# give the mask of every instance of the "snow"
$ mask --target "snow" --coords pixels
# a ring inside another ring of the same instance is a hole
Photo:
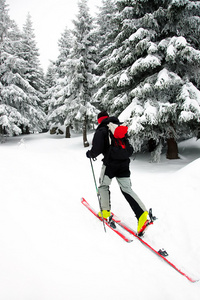
[[[128,77],[126,73],[127,72],[123,72],[120,77],[119,80],[118,84],[116,85],[118,86],[122,86],[128,83],[129,81]]]
[[[71,139],[45,134],[8,138],[5,144],[1,144],[1,171],[0,175],[1,189],[0,212],[0,300],[36,300],[113,299],[119,300],[146,299],[175,300],[179,297],[183,300],[198,300],[200,293],[200,283],[191,283],[136,240],[128,244],[108,228],[105,234],[102,224],[79,202],[82,195],[95,209],[99,208],[89,160],[84,156],[87,149],[82,146],[82,136],[73,134]],[[159,164],[150,163],[150,154],[137,154],[131,165],[133,187],[148,208],[152,207],[158,219],[146,234],[145,240],[157,249],[164,248],[169,254],[168,259],[189,275],[200,279],[200,242],[199,238],[200,150],[200,141],[193,139],[179,143],[180,159],[169,161],[163,153]],[[112,210],[135,229],[137,222],[130,208],[120,192],[115,179],[111,184]],[[101,156],[93,164],[97,179],[101,168]],[[93,133],[89,133],[88,138],[91,144]]]
[[[140,117],[141,121],[139,122],[148,122],[149,120],[150,124],[156,124],[157,126],[157,109],[156,107],[151,105],[151,101],[147,101],[144,105],[144,114]]]
[[[143,71],[146,70],[151,67],[152,68],[154,68],[161,65],[161,59],[153,55],[149,54],[144,58],[140,58],[133,63],[130,70],[131,74],[135,75],[138,71],[139,70]]]
[[[140,28],[129,37],[129,41],[135,42],[135,40],[139,40],[144,38],[147,34],[148,36],[148,31],[143,28]]]
[[[181,84],[181,82],[182,82],[180,77],[173,72],[170,72],[165,68],[159,72],[157,78],[157,82],[156,80],[155,86],[161,89],[163,87],[164,89],[167,85],[171,85],[175,83],[173,82],[177,82],[177,84]]]
[[[185,48],[187,44],[187,43],[186,39],[182,36],[178,37],[176,37],[176,43],[175,41],[176,48],[180,49],[181,48]]]

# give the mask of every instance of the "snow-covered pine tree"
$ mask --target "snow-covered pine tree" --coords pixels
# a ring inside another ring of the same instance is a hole
[[[102,0],[102,6],[99,6],[99,12],[97,15],[96,21],[97,25],[96,30],[98,38],[97,41],[98,63],[97,67],[98,73],[98,78],[96,83],[97,85],[97,90],[95,94],[95,99],[97,99],[97,102],[102,109],[108,108],[108,103],[106,106],[105,103],[106,101],[102,102],[102,95],[106,94],[107,88],[105,82],[105,78],[107,78],[107,63],[111,54],[113,50],[114,41],[118,28],[117,24],[114,22],[117,9],[115,4],[113,0]]]
[[[50,62],[50,63],[47,69],[45,76],[45,85],[48,91],[49,88],[51,88],[55,85],[56,81],[56,69],[55,62],[51,61]]]
[[[108,105],[110,111],[122,112],[129,125],[131,137],[136,151],[140,150],[142,145],[153,139],[158,145],[161,138],[168,142],[167,158],[178,158],[176,139],[197,135],[200,117],[200,101],[199,86],[200,54],[198,46],[199,32],[200,2],[186,0],[156,1],[141,0],[135,1],[117,0],[118,13],[116,19],[118,23],[118,34],[113,43],[115,48],[107,61],[107,70],[104,84],[102,88],[103,102]]]
[[[118,85],[120,78],[124,81],[127,77],[125,73],[125,66],[123,66],[123,61],[120,60],[125,54],[129,52],[131,57],[133,56],[133,49],[126,48],[127,44],[123,46],[123,40],[118,38],[120,36],[122,29],[122,16],[120,16],[120,10],[116,3],[118,1],[108,1],[110,0],[104,2],[98,17],[99,30],[99,34],[102,34],[103,30],[106,30],[103,38],[100,37],[101,44],[100,61],[98,65],[100,70],[102,70],[101,75],[98,80],[99,88],[96,94],[95,93],[95,98],[99,101],[101,106],[106,109],[110,112],[110,114],[114,113],[117,115],[123,111],[127,104],[127,97],[126,92],[122,85],[123,84]],[[109,19],[105,16],[108,12]],[[105,20],[104,24],[101,20]],[[125,1],[128,3],[129,1]]]
[[[47,129],[48,127],[48,118],[49,108],[51,104],[52,92],[53,87],[56,83],[56,68],[55,63],[54,61],[50,61],[50,63],[47,69],[45,76],[44,75],[45,85],[46,91],[44,99],[45,99],[44,104],[44,110],[47,116]]]
[[[0,14],[1,26],[0,57],[0,123],[1,131],[4,131],[8,135],[17,135],[22,133],[22,128],[28,127],[32,131],[41,131],[45,125],[45,115],[42,110],[38,108],[39,99],[36,94],[34,89],[27,80],[25,75],[26,71],[26,62],[22,55],[22,44],[21,35],[14,21],[11,21],[8,14],[8,10],[4,0],[0,0]]]
[[[48,105],[48,117],[47,119],[50,126],[50,133],[63,133],[62,129],[65,122],[66,117],[68,109],[68,105],[67,104],[69,95],[68,88],[69,83],[68,82],[68,74],[67,61],[71,52],[72,46],[72,36],[70,31],[66,27],[64,31],[61,35],[61,37],[58,42],[59,50],[59,55],[56,61],[52,65],[51,69],[51,73],[54,72],[53,77],[54,75],[54,82],[48,90],[47,95],[48,100],[46,102]],[[70,136],[70,125],[66,124],[66,130],[65,135],[68,139]]]
[[[83,141],[84,147],[90,146],[87,140],[87,128],[91,126],[96,120],[97,110],[92,103],[92,97],[95,86],[96,58],[96,47],[94,42],[93,29],[93,20],[89,13],[89,9],[87,4],[87,0],[80,0],[78,3],[79,11],[77,16],[77,20],[74,20],[74,28],[72,32],[73,33],[74,41],[71,57],[67,62],[68,74],[68,90],[67,92],[69,96],[65,102],[66,107],[67,107],[65,123],[66,126],[72,126],[75,131],[82,131],[83,135]]]
[[[8,12],[8,5],[6,4],[6,0],[0,0],[0,35],[1,49],[3,45],[4,44],[2,44],[8,32],[9,27],[11,22]]]
[[[98,45],[98,59],[99,61],[107,55],[112,51],[112,42],[115,37],[113,17],[115,15],[116,11],[116,7],[113,0],[102,0],[102,6],[99,6],[99,12],[97,15],[96,19],[97,27],[96,29],[98,37],[97,41]],[[102,64],[98,66],[98,67],[100,74],[104,73],[104,65],[102,60]]]
[[[6,4],[6,0],[0,0],[0,133],[1,135],[7,132],[5,128],[8,122],[7,119],[7,115],[5,110],[6,108],[4,102],[3,88],[4,86],[2,80],[2,75],[3,77],[5,67],[4,62],[7,58],[7,54],[6,50],[8,46],[6,45],[8,44],[7,37],[9,30],[11,26],[11,21],[8,12],[8,5]]]
[[[66,27],[64,31],[61,35],[61,37],[58,42],[59,54],[57,59],[56,62],[57,69],[59,77],[65,77],[66,75],[66,62],[70,55],[73,43],[73,38],[70,30]]]
[[[15,83],[16,81],[21,84],[25,84],[22,78],[18,73],[22,70],[24,65],[24,61],[19,59],[16,54],[20,47],[20,40],[19,31],[14,23],[10,18],[8,12],[8,6],[5,0],[0,0],[0,128],[1,134],[5,134],[10,135],[17,134],[15,135],[22,133],[20,128],[21,124],[28,124],[28,120],[17,110],[23,98],[21,94],[24,94]],[[16,99],[17,108],[15,104]]]
[[[26,64],[26,69],[24,73],[25,78],[34,89],[35,91],[35,96],[36,96],[35,100],[37,103],[38,109],[40,109],[44,110],[44,103],[45,85],[44,74],[42,69],[40,66],[39,55],[39,51],[36,44],[35,36],[32,22],[30,13],[28,13],[27,16],[26,21],[23,27],[21,46],[22,44],[22,58],[25,60]]]
[[[35,90],[39,92],[43,92],[44,86],[43,70],[40,66],[39,55],[39,51],[36,44],[34,31],[30,13],[28,13],[27,16],[25,23],[23,27],[22,38],[21,45],[22,43],[22,56],[25,61],[26,61],[26,73],[25,71],[26,78],[30,84]]]

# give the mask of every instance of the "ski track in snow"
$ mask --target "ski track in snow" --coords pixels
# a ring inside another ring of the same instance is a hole
[[[111,299],[120,300],[124,299],[175,300],[179,297],[183,300],[199,300],[200,292],[200,283],[191,283],[135,239],[129,244],[125,242],[111,230],[104,231],[102,224],[79,201],[83,196],[98,211],[98,202],[89,160],[84,156],[88,148],[83,148],[81,135],[73,134],[71,139],[46,134],[9,138],[5,143],[0,145],[1,159],[0,181],[1,185],[0,220],[0,300],[40,300]],[[169,254],[168,259],[188,275],[200,278],[200,246],[199,233],[200,189],[199,185],[200,177],[200,141],[193,139],[179,143],[180,160],[168,161],[163,153],[160,163],[150,163],[150,154],[138,154],[131,162],[131,176],[133,187],[148,208],[153,207],[153,213],[159,218],[146,233],[145,240],[158,250],[164,247]],[[112,211],[133,228],[137,228],[137,223],[133,213],[123,197],[115,180],[112,181],[111,190]],[[101,168],[101,156],[93,163],[97,181]],[[88,138],[91,144],[93,134],[89,133]]]

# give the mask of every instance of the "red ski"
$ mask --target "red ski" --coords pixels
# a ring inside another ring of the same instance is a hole
[[[166,258],[167,254],[168,255],[166,251],[161,250],[157,251],[153,248],[139,236],[138,236],[136,232],[123,222],[114,214],[112,220],[124,229],[126,230],[136,238],[144,245],[150,249],[152,251],[160,257],[172,267],[181,274],[186,277],[189,281],[194,283],[200,280],[194,279],[192,278],[183,272],[178,268],[171,262],[167,259]]]
[[[104,219],[104,223],[111,229],[116,233],[125,241],[129,243],[133,241],[123,233],[117,228],[115,228],[111,227],[108,221]],[[98,216],[98,214],[90,205],[84,198],[81,198],[81,203],[91,212],[101,221],[102,221],[102,218]]]
[[[137,232],[132,229],[126,224],[119,219],[116,215],[112,213],[112,221],[114,221],[117,225],[121,227],[136,238],[144,245],[161,258],[172,267],[182,275],[186,277],[190,282],[194,283],[200,280],[194,279],[183,272],[165,257],[168,255],[166,251],[164,250],[155,250],[151,245],[146,242],[139,236],[138,236]],[[117,228],[112,228],[107,220],[104,220],[105,224],[111,229],[118,234],[121,238],[127,242],[131,242],[132,240],[129,238]],[[103,219],[99,217],[97,213],[84,198],[81,198],[81,202],[84,206],[88,208],[88,210],[92,212],[101,222],[102,220]],[[153,223],[151,221],[151,223],[149,225]]]

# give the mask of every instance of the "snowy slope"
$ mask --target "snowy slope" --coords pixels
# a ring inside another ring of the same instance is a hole
[[[0,300],[37,300],[112,299],[119,300],[126,299],[173,300],[182,299],[199,300],[200,294],[200,283],[191,283],[172,268],[135,240],[130,244],[126,243],[112,231],[104,232],[102,224],[79,202],[82,195],[98,210],[98,203],[89,161],[85,156],[86,149],[82,148],[82,136],[75,135],[70,139],[52,136],[46,134],[9,138],[6,143],[0,145],[1,161],[0,180],[1,184],[0,219]],[[181,160],[167,161],[163,155],[159,164],[150,164],[148,155],[139,154],[131,162],[133,188],[140,196],[148,208],[152,207],[154,214],[159,218],[148,231],[145,238],[155,246],[157,250],[163,247],[169,252],[169,260],[173,261],[184,271],[193,276],[200,278],[200,244],[199,235],[200,185],[200,141],[193,140],[179,144]],[[115,180],[111,185],[112,200],[112,210],[136,229],[136,220],[128,205],[121,194]],[[101,167],[101,156],[94,164],[95,173],[97,178]],[[89,134],[90,142],[93,134]]]

